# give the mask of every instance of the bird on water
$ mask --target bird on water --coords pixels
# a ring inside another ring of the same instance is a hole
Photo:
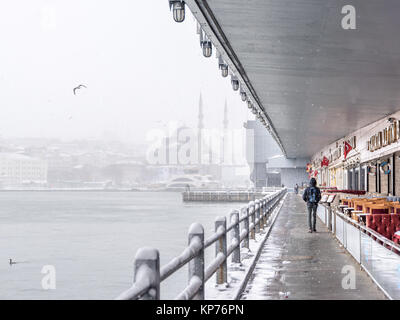
[[[10,257],[9,262],[9,264],[12,265],[17,263],[18,262],[14,262]]]

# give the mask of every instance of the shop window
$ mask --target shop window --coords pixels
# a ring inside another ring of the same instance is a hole
[[[366,168],[364,167],[363,166],[360,170],[360,190],[362,190],[366,191],[366,187],[365,183],[366,177]]]

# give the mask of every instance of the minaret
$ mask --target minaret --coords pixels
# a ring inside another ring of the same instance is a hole
[[[225,159],[226,151],[227,138],[228,122],[228,113],[227,102],[225,98],[224,113],[223,124],[223,128],[222,147],[222,164],[224,164],[225,160],[229,160],[227,159]]]
[[[224,130],[227,130],[228,126],[228,113],[227,102],[225,98],[224,114],[224,118],[223,123]]]
[[[198,164],[200,167],[202,160],[202,130],[204,129],[203,118],[204,118],[203,113],[203,105],[202,96],[200,92],[198,111],[198,132],[197,136],[198,140]]]

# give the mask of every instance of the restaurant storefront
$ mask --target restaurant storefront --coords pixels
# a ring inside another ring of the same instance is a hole
[[[376,194],[400,196],[400,119],[400,111],[387,119],[382,119],[372,124],[354,132],[350,135],[333,143],[322,150],[312,158],[313,171],[318,173],[318,182],[321,186],[336,187],[337,189],[356,190],[364,190],[368,192]]]

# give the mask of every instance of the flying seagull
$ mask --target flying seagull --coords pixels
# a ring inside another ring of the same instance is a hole
[[[76,90],[83,88],[81,87],[87,88],[85,85],[81,84],[79,85],[73,89],[74,96],[75,94],[76,96]]]

